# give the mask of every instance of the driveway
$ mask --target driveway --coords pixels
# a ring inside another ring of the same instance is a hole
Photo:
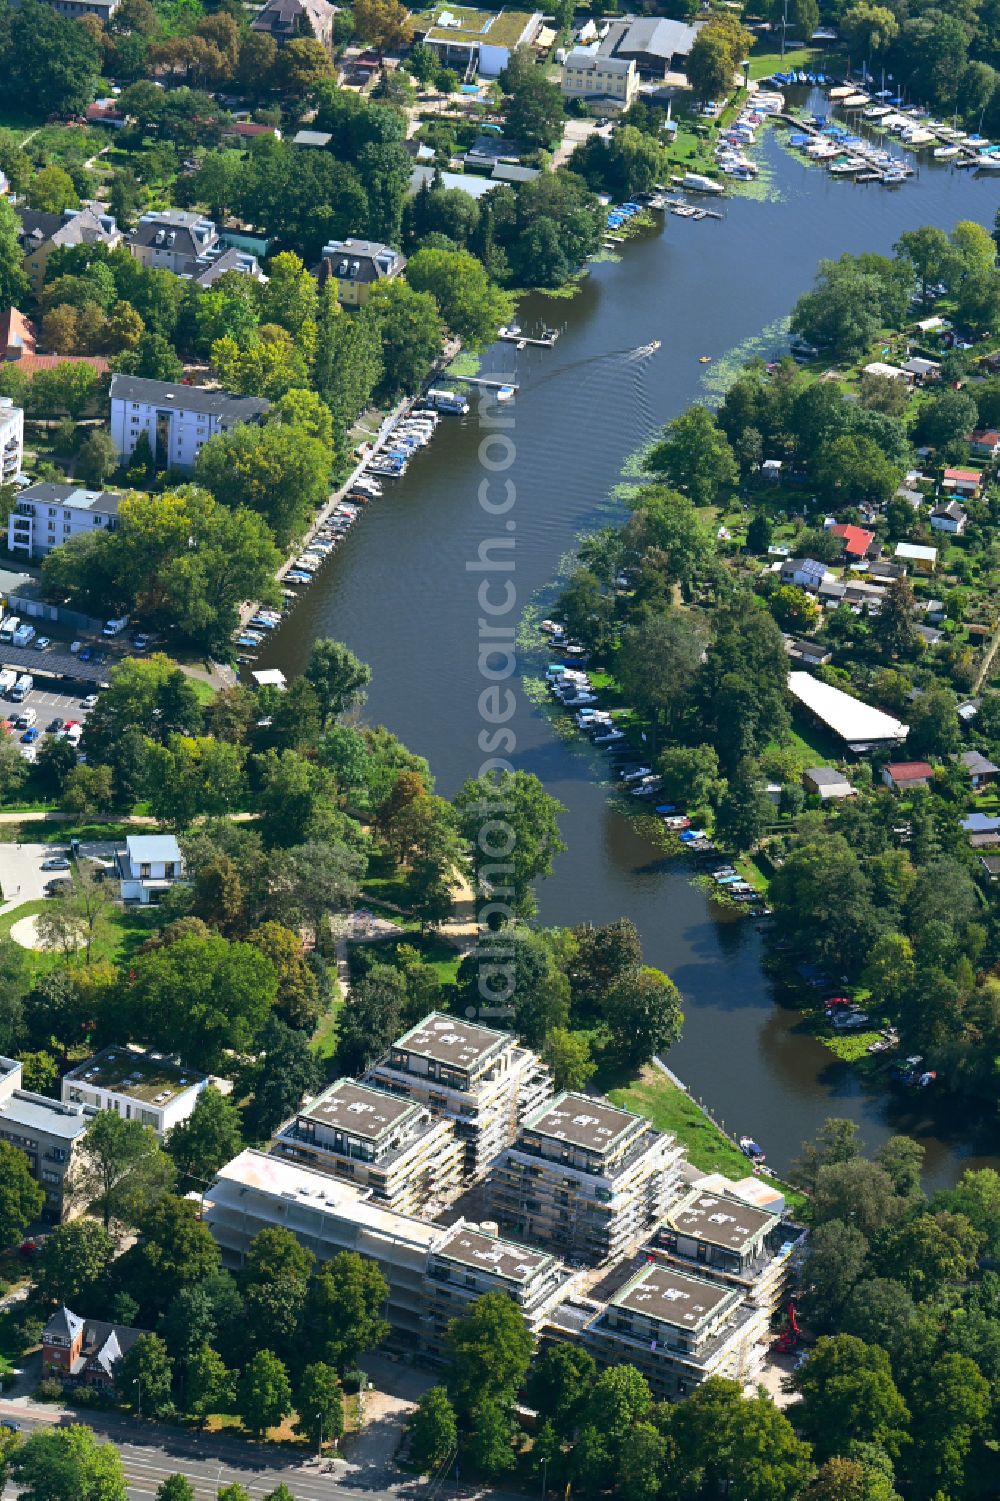
[[[41,867],[44,860],[63,852],[54,844],[0,843],[0,892],[3,898],[0,914],[9,912],[28,902],[43,898],[45,884],[61,873],[43,871]]]

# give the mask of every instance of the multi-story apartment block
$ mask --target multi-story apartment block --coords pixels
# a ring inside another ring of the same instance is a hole
[[[257,280],[264,280],[257,258],[248,251],[231,246],[220,236],[215,222],[197,213],[172,209],[152,210],[142,215],[129,241],[129,249],[133,257],[149,268],[167,270],[180,277],[210,284],[216,274],[229,271],[250,275]]]
[[[9,484],[13,482],[21,470],[23,462],[23,449],[24,415],[23,409],[16,407],[12,397],[0,397],[0,483]]]
[[[204,1218],[229,1264],[240,1265],[252,1240],[264,1227],[283,1226],[322,1262],[346,1249],[375,1261],[390,1287],[384,1316],[415,1352],[419,1350],[423,1332],[424,1283],[428,1253],[445,1235],[442,1227],[380,1207],[373,1200],[369,1191],[284,1159],[248,1149],[222,1168],[204,1197]]]
[[[372,1202],[404,1214],[423,1212],[431,1217],[461,1191],[464,1153],[450,1121],[434,1117],[425,1106],[347,1078],[338,1079],[296,1114],[277,1134],[272,1151],[371,1190]]]
[[[804,1241],[806,1230],[783,1221],[779,1215],[754,1208],[729,1195],[722,1196],[694,1189],[668,1208],[647,1249],[657,1261],[735,1290],[753,1306],[765,1309],[769,1316],[776,1312],[787,1293],[794,1254]]]
[[[201,448],[209,438],[242,422],[259,422],[271,406],[267,399],[231,394],[220,391],[117,374],[111,380],[111,435],[121,459],[126,460],[132,454],[142,433],[146,434],[158,468],[192,469]]]
[[[464,1170],[469,1177],[485,1174],[495,1156],[515,1138],[520,1121],[551,1094],[550,1074],[535,1053],[519,1044],[512,1034],[492,1030],[463,1019],[434,1012],[400,1038],[368,1072],[364,1081],[424,1104],[436,1115],[451,1120],[465,1153]]]
[[[94,1111],[78,1105],[68,1105],[22,1088],[22,1064],[15,1060],[0,1056],[0,1138],[21,1149],[27,1156],[32,1176],[45,1191],[44,1216],[53,1222],[71,1216],[80,1206],[74,1205],[68,1178]]]
[[[499,1155],[490,1178],[490,1206],[503,1228],[533,1244],[545,1245],[568,1257],[598,1263],[622,1255],[658,1221],[679,1187],[681,1150],[671,1135],[655,1131],[644,1118],[590,1097],[565,1092],[540,1106],[524,1119],[515,1142]]]
[[[590,47],[578,47],[570,51],[565,60],[561,82],[561,92],[566,97],[605,103],[616,103],[620,109],[628,109],[639,90],[639,77],[634,60],[606,56]]]
[[[68,1072],[62,1079],[61,1090],[63,1103],[91,1106],[99,1110],[112,1109],[125,1119],[136,1120],[151,1127],[161,1137],[193,1112],[199,1095],[209,1082],[206,1075],[187,1069],[161,1054],[126,1046],[108,1048]]]
[[[529,1327],[536,1333],[556,1304],[565,1297],[571,1286],[571,1274],[554,1256],[500,1238],[483,1226],[459,1224],[429,1253],[425,1287],[426,1308],[423,1347],[425,1356],[434,1361],[444,1358],[448,1322],[465,1314],[470,1302],[489,1292],[503,1292],[518,1305]]]
[[[744,1382],[754,1377],[762,1359],[769,1320],[767,1310],[747,1304],[735,1290],[653,1263],[642,1268],[605,1305],[595,1302],[581,1315],[581,1300],[572,1300],[566,1312],[557,1308],[549,1326],[557,1333],[580,1339],[602,1366],[630,1363],[643,1373],[656,1395],[667,1398],[682,1397],[714,1375]]]
[[[38,482],[20,491],[15,506],[8,519],[8,547],[13,552],[22,552],[31,557],[40,557],[78,535],[92,533],[99,529],[112,530],[116,528],[121,495],[113,492],[89,490],[71,483]]]
[[[95,16],[103,25],[107,25],[117,10],[121,0],[44,0],[58,14],[68,19],[77,19],[89,15]]]

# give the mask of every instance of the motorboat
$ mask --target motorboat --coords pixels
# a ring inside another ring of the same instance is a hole
[[[740,1136],[738,1144],[744,1155],[754,1162],[762,1163],[766,1160],[764,1151],[756,1141],[748,1136]]]

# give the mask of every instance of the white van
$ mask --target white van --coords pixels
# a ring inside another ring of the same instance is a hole
[[[129,620],[129,615],[116,619],[109,619],[103,627],[102,634],[107,637],[113,637],[119,635],[127,627]]]
[[[82,737],[82,727],[77,723],[70,725],[64,732],[66,740],[75,748],[78,746]]]
[[[10,696],[13,701],[18,702],[23,701],[33,688],[33,677],[29,674],[22,674],[17,680],[15,685],[11,692]]]
[[[16,671],[12,669],[5,669],[0,672],[0,694],[7,695],[14,687],[16,683],[18,675]]]
[[[19,618],[15,616],[7,616],[0,625],[0,641],[12,642],[15,633],[20,627],[21,622]]]
[[[32,706],[22,711],[18,716],[16,722],[17,729],[27,729],[32,727],[37,721],[37,712]]]
[[[29,623],[20,624],[14,633],[12,639],[14,645],[21,647],[28,645],[34,638],[36,634],[35,628]]]

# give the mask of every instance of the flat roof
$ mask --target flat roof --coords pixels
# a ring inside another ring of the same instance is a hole
[[[500,1048],[514,1042],[511,1034],[486,1028],[459,1018],[435,1012],[424,1019],[395,1042],[394,1048],[434,1061],[449,1064],[461,1069],[470,1070],[481,1060]]]
[[[605,1152],[643,1120],[631,1112],[580,1094],[564,1092],[539,1107],[524,1120],[522,1129],[595,1152]]]
[[[52,1099],[25,1091],[15,1090],[9,1100],[0,1103],[0,1135],[5,1124],[25,1127],[70,1141],[74,1140],[88,1129],[93,1113],[86,1115],[80,1112],[80,1107],[71,1107]]]
[[[466,1267],[485,1271],[519,1285],[525,1285],[542,1268],[554,1262],[555,1258],[546,1253],[486,1234],[473,1228],[461,1227],[434,1253]]]
[[[185,1069],[168,1057],[154,1052],[141,1052],[122,1046],[108,1048],[68,1072],[63,1081],[100,1088],[150,1104],[165,1105],[206,1080],[207,1075],[191,1069]]]
[[[936,561],[938,552],[936,547],[927,546],[899,541],[896,545],[894,556],[905,559],[929,561]]]
[[[679,1233],[722,1248],[739,1251],[765,1231],[778,1224],[778,1217],[733,1199],[695,1190],[687,1199],[682,1200],[665,1215],[663,1223]]]
[[[906,738],[908,726],[892,716],[863,702],[803,671],[789,672],[788,687],[794,698],[849,744],[860,743],[900,742]]]
[[[740,1295],[732,1290],[660,1265],[647,1265],[610,1300],[609,1306],[626,1309],[681,1329],[698,1330],[726,1305],[736,1306],[740,1301]]]
[[[125,841],[129,856],[133,863],[180,862],[182,857],[178,841],[174,835],[129,835]]]
[[[320,1214],[342,1222],[349,1222],[384,1235],[407,1240],[428,1250],[433,1249],[446,1232],[439,1226],[377,1206],[371,1202],[370,1192],[316,1170],[248,1148],[219,1170],[216,1185],[232,1184],[239,1189],[251,1189],[277,1199],[295,1200]],[[211,1200],[211,1188],[206,1196]]]
[[[415,1118],[421,1114],[422,1107],[407,1099],[347,1078],[337,1080],[298,1113],[301,1118],[313,1121],[360,1138],[376,1141],[407,1118]]]
[[[426,37],[429,41],[466,43],[473,42],[511,48],[515,46],[539,13],[502,9],[498,11],[473,8],[446,3],[435,7],[428,18]]]

